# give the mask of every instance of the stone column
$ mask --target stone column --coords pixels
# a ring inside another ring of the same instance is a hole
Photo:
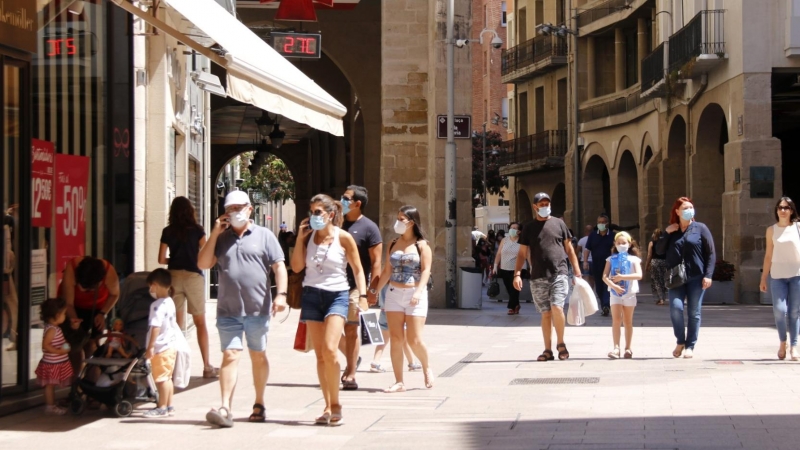
[[[596,97],[596,60],[595,39],[592,35],[587,38],[587,89],[587,100],[590,100]]]
[[[639,82],[643,81],[642,80],[641,65],[642,61],[648,54],[647,20],[646,18],[639,18],[637,22],[637,55],[636,68]]]
[[[615,28],[615,89],[617,93],[625,89],[625,77],[626,73],[625,68],[626,48],[624,35],[622,28]]]

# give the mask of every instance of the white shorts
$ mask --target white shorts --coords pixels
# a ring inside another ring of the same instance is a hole
[[[635,294],[629,294],[622,297],[617,296],[611,293],[610,298],[610,305],[621,305],[627,307],[633,307],[637,306],[637,298]]]
[[[413,306],[410,303],[416,291],[417,287],[400,288],[390,285],[386,291],[384,309],[387,312],[404,312],[406,316],[411,316],[426,317],[428,308],[428,295],[427,290],[423,291],[418,304]]]

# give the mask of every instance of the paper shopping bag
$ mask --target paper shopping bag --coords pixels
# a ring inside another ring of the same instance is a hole
[[[299,322],[296,333],[294,343],[294,350],[306,353],[314,349],[308,331],[307,326],[305,322]]]
[[[379,323],[378,311],[371,311],[362,312],[360,317],[361,327],[361,339],[362,345],[380,345],[384,344],[383,335]]]

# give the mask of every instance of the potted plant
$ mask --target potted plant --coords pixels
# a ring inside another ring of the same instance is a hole
[[[733,281],[736,270],[734,264],[721,259],[716,261],[714,273],[712,277],[713,282],[711,287],[706,292],[703,299],[704,304],[734,304],[734,285]]]

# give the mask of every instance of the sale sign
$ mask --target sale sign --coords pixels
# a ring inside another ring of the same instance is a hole
[[[55,203],[56,258],[58,283],[60,283],[63,269],[70,260],[76,257],[85,255],[85,239],[86,201],[89,178],[90,158],[79,156],[56,154],[55,159]]]
[[[53,195],[54,167],[54,144],[50,142],[32,139],[32,192],[33,196],[32,219],[32,226],[37,227],[50,228],[52,225]]]

